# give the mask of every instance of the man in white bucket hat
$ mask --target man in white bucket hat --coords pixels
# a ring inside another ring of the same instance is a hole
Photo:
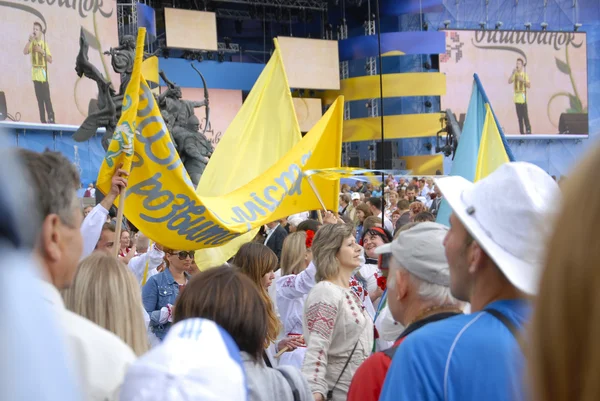
[[[546,237],[551,229],[551,216],[560,199],[559,187],[550,176],[533,164],[516,162],[502,165],[490,175],[474,184],[460,177],[439,178],[436,183],[453,211],[450,221],[451,227],[444,241],[445,251],[450,269],[450,287],[453,297],[471,303],[472,314],[451,318],[428,325],[407,337],[395,355],[387,375],[380,400],[437,400],[460,401],[465,400],[517,401],[527,399],[523,383],[524,358],[520,344],[520,332],[529,317],[531,306],[527,298],[535,294],[542,264]]]

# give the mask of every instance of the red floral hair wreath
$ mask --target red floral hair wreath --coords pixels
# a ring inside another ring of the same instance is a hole
[[[306,230],[306,239],[305,244],[307,249],[310,249],[312,246],[315,233],[313,230]]]

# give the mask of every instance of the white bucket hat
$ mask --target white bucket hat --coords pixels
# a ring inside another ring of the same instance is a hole
[[[487,177],[474,184],[461,177],[453,176],[434,180],[456,216],[468,231],[514,286],[527,294],[536,294],[545,251],[546,240],[552,228],[552,216],[559,206],[561,195],[558,185],[547,173],[533,164],[522,162],[505,163]]]
[[[222,401],[243,401],[247,399],[246,376],[238,347],[228,333],[215,323],[206,319],[194,318],[184,320],[173,325],[162,343],[141,357],[129,368],[120,392],[120,401],[185,401],[189,400]]]

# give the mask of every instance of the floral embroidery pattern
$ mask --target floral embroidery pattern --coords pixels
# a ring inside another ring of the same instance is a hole
[[[335,323],[335,318],[337,314],[338,310],[336,306],[322,302],[318,302],[309,306],[306,312],[306,321],[309,332],[319,334],[323,339],[328,339],[331,337]]]
[[[295,275],[291,275],[287,277],[287,279],[283,282],[282,287],[284,288],[288,288],[296,286],[295,285],[295,281],[296,277]]]

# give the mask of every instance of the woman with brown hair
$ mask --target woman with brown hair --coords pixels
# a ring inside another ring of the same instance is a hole
[[[370,208],[364,203],[360,203],[356,208],[356,219],[357,223],[355,233],[355,238],[357,242],[362,238],[363,226],[365,219],[373,215]]]
[[[355,371],[370,354],[373,344],[373,322],[359,297],[350,287],[350,281],[354,270],[361,265],[361,248],[354,237],[352,225],[329,224],[322,227],[316,234],[312,248],[316,273],[315,278],[317,282],[306,299],[304,313],[304,333],[307,344],[307,349],[302,371],[308,379],[315,400],[331,399],[335,401],[346,400],[350,383]]]
[[[600,259],[600,248],[596,244],[600,219],[600,186],[594,185],[600,166],[600,147],[596,145],[561,188],[563,195],[561,210],[554,225],[554,230],[547,247],[545,263],[532,320],[530,341],[528,348],[530,377],[532,381],[533,401],[596,401],[600,395],[600,382],[597,377],[600,370],[600,328],[597,312],[600,307],[600,271],[597,267]],[[582,192],[586,194],[586,207],[572,207],[580,204]]]
[[[165,254],[164,258],[166,266],[165,270],[149,278],[143,288],[142,295],[144,307],[150,318],[150,327],[152,331],[161,342],[172,325],[173,306],[179,294],[185,287],[190,277],[189,272],[195,255],[195,251],[188,251],[174,250],[167,248],[162,248]]]
[[[246,373],[249,401],[273,400],[290,401],[312,401],[312,397],[305,378],[295,369],[284,366],[274,370],[263,363],[264,345],[267,341],[269,322],[266,305],[257,285],[250,279],[236,268],[225,265],[201,272],[194,276],[177,301],[174,319],[175,323],[185,319],[198,317],[212,320],[229,333],[240,349]],[[293,396],[295,391],[299,399]]]
[[[249,277],[256,286],[267,311],[267,333],[266,337],[265,348],[270,348],[273,344],[275,349],[271,349],[265,355],[265,361],[273,365],[273,361],[269,357],[282,350],[292,351],[298,347],[304,345],[303,341],[295,336],[284,337],[281,341],[277,342],[281,328],[281,324],[276,314],[271,300],[267,291],[272,284],[274,277],[274,271],[277,267],[278,261],[277,257],[273,251],[265,245],[255,242],[250,242],[241,246],[234,258],[233,264],[239,268],[242,273]]]
[[[141,296],[139,286],[133,274],[118,259],[101,252],[96,252],[80,262],[74,281],[69,289],[62,291],[62,295],[67,309],[93,322],[120,337],[126,344],[130,346],[136,355],[140,356],[148,350],[148,343],[144,321]]]

